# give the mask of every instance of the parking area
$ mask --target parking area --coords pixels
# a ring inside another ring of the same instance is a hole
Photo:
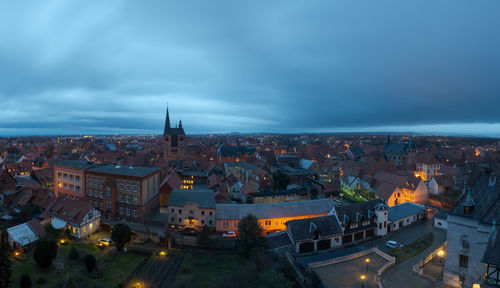
[[[355,258],[332,264],[330,264],[318,267],[313,267],[312,269],[328,288],[359,287],[377,287],[376,280],[377,271],[390,261],[376,253],[371,253],[369,254],[360,256]]]

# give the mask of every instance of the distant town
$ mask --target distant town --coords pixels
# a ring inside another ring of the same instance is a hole
[[[302,135],[280,134],[262,134],[188,135],[182,122],[173,123],[167,107],[163,135],[62,136],[12,137],[0,138],[0,184],[1,218],[0,270],[4,271],[0,287],[350,287],[500,287],[500,152],[500,139],[390,134],[386,135],[312,134]]]

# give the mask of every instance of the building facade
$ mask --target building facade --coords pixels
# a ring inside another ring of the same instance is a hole
[[[135,222],[143,222],[147,216],[157,211],[159,206],[159,180],[160,170],[156,168],[144,167],[122,166],[118,166],[107,164],[100,164],[86,170],[85,176],[87,201],[96,208],[102,211],[102,218],[109,221],[120,220],[125,220]]]
[[[212,190],[204,189],[184,190],[186,189],[176,189],[171,192],[168,204],[168,224],[173,228],[183,229],[188,228],[199,230],[201,230],[205,225],[210,228],[215,228],[216,222],[215,218],[216,206],[214,193]]]
[[[54,193],[55,197],[73,199],[77,200],[85,197],[85,189],[86,187],[84,179],[85,175],[85,169],[92,167],[97,164],[90,162],[73,160],[69,160],[58,163],[54,166]]]

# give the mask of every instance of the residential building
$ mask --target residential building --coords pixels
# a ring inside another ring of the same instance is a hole
[[[201,230],[205,225],[210,228],[215,228],[216,222],[216,205],[214,193],[212,190],[206,189],[195,189],[191,190],[179,189],[174,189],[171,193],[168,204],[168,224],[173,228],[178,228],[180,229],[189,228]]]
[[[66,198],[57,198],[49,204],[39,217],[44,220],[41,223],[46,224],[50,223],[56,229],[69,229],[70,235],[77,238],[85,238],[89,236],[97,230],[101,222],[101,212],[86,201],[80,200],[74,200]]]

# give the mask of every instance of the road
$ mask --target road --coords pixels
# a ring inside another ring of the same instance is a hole
[[[433,228],[431,220],[424,224],[419,224],[419,227],[414,230],[422,230],[420,231],[402,231],[399,235],[395,233],[391,233],[390,238],[392,240],[400,241],[404,244],[411,242],[412,234],[422,234],[422,236],[430,232],[433,232],[434,236],[432,245],[421,253],[410,259],[391,268],[382,275],[382,283],[385,288],[397,288],[401,287],[410,288],[421,288],[434,287],[434,283],[424,278],[413,274],[413,266],[437,249],[446,241],[446,231]]]

